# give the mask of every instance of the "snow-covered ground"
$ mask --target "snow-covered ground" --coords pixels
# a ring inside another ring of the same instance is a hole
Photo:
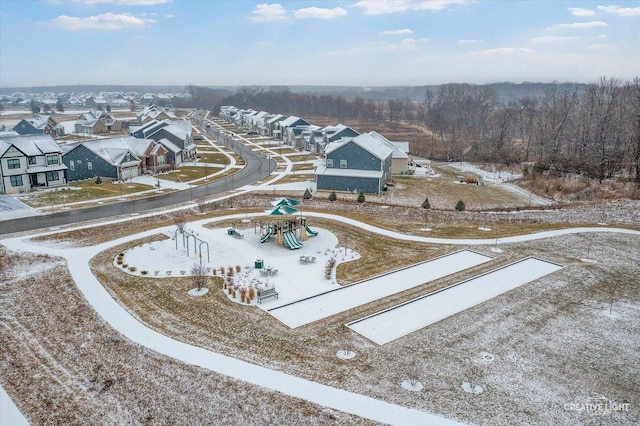
[[[422,411],[410,409],[274,371],[179,342],[145,327],[113,300],[91,273],[88,264],[93,255],[112,246],[159,232],[172,236],[171,228],[153,230],[91,247],[51,247],[41,242],[36,244],[18,239],[0,241],[10,249],[33,251],[66,258],[75,281],[89,302],[108,323],[133,341],[174,358],[291,395],[378,421],[391,424],[446,424],[452,422]],[[285,302],[287,294],[292,295],[290,300],[296,300],[308,292],[324,290],[337,287],[332,281],[323,278],[324,263],[317,254],[338,255],[344,248],[336,247],[337,238],[323,228],[317,237],[309,237],[303,249],[291,251],[272,242],[262,244],[258,243],[259,233],[254,233],[253,222],[243,222],[244,213],[208,221],[233,220],[246,238],[239,240],[227,235],[225,230],[211,230],[201,227],[206,221],[188,224],[188,229],[205,241],[211,236],[216,249],[212,251],[211,267],[241,264],[244,271],[252,273],[250,279],[266,280],[252,266],[255,259],[264,259],[267,266],[278,267],[279,273],[269,280],[282,290],[282,300],[263,301],[265,309]],[[152,243],[132,249],[125,254],[126,261],[140,270],[147,268],[151,277],[157,269],[160,276],[170,268],[175,275],[181,270],[189,271],[191,265],[200,259],[191,252],[189,257],[180,242],[169,239],[161,243]],[[496,239],[474,240],[469,239],[449,240],[403,235],[373,227],[344,217],[308,213],[308,217],[320,216],[343,221],[370,231],[399,238],[443,244],[497,244]],[[582,228],[540,233],[501,239],[501,243],[526,241],[575,233],[598,232],[622,232],[640,236],[638,231],[621,230],[610,228]],[[301,254],[318,256],[315,264],[301,265],[298,258]],[[319,288],[305,288],[308,276],[318,278]],[[286,184],[297,190],[306,188],[307,183]],[[3,410],[0,424],[6,424]],[[247,215],[253,221],[255,215]],[[315,229],[311,219],[309,225]],[[346,262],[352,253],[348,252]]]
[[[449,166],[455,168],[463,172],[469,172],[481,177],[482,180],[486,182],[507,182],[522,177],[522,173],[514,173],[509,171],[487,170],[482,169],[475,165],[465,162],[452,162],[446,164]]]
[[[13,219],[17,218],[37,215],[39,214],[36,210],[21,202],[17,196],[8,194],[0,194],[0,221]]]

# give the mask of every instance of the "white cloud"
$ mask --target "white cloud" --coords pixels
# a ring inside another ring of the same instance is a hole
[[[388,35],[408,35],[413,34],[413,31],[410,29],[401,29],[399,30],[387,30],[383,32],[383,34]]]
[[[578,38],[580,37],[572,36],[562,36],[546,35],[548,36],[544,36],[536,37],[532,38],[532,41],[537,42],[550,43],[561,42],[580,39]]]
[[[286,20],[288,19],[286,9],[281,5],[277,3],[270,4],[265,3],[257,5],[255,10],[251,11],[254,16],[250,19],[253,21],[260,22],[270,22]]]
[[[558,24],[551,27],[551,28],[556,29],[578,29],[589,28],[602,27],[606,27],[609,25],[605,22],[601,21],[591,21],[587,22],[581,22],[565,24]]]
[[[589,46],[590,48],[595,49],[611,49],[615,47],[615,46],[611,44],[601,43],[597,43]]]
[[[132,6],[142,5],[143,6],[148,6],[169,3],[173,0],[74,0],[72,1],[78,3],[93,4],[110,3],[119,5]]]
[[[308,7],[294,11],[294,16],[299,19],[331,19],[346,16],[347,14],[346,10],[340,7],[337,7],[332,9],[312,7]]]
[[[164,17],[170,19],[175,17],[175,15],[171,14],[165,14]]]
[[[375,15],[380,14],[399,13],[409,11],[418,11],[422,10],[437,11],[443,10],[452,5],[457,4],[463,4],[468,3],[468,0],[360,0],[352,6],[362,8],[365,14]]]
[[[621,16],[640,16],[640,7],[631,8],[629,7],[623,7],[616,5],[612,5],[608,6],[597,6],[597,9],[608,13],[612,13]]]
[[[130,28],[139,28],[147,26],[147,24],[155,23],[156,21],[152,19],[142,19],[126,13],[120,14],[107,13],[83,18],[62,15],[55,18],[51,21],[53,25],[62,29],[75,31],[76,30],[118,30]]]
[[[411,48],[415,47],[416,41],[415,39],[411,38],[402,39],[400,45],[405,48]]]
[[[570,11],[573,16],[584,17],[593,16],[595,15],[595,11],[587,9],[581,8],[569,8],[568,10]]]
[[[471,53],[474,56],[509,56],[520,53],[525,54],[531,54],[535,52],[531,49],[525,48],[521,48],[504,47],[500,48],[487,49],[480,51],[475,51]]]
[[[461,39],[463,40],[458,40],[458,44],[466,45],[473,44],[479,44],[483,43],[483,40],[471,39]]]

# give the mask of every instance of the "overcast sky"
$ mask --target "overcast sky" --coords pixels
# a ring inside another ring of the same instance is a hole
[[[268,2],[253,1],[153,0],[0,0],[0,87],[65,85],[72,84],[219,85],[347,85],[370,86],[442,84],[451,82],[486,83],[505,81],[560,81],[591,82],[603,76],[628,80],[640,75],[640,1],[498,1],[436,0],[428,1],[356,0],[348,1],[308,0]]]

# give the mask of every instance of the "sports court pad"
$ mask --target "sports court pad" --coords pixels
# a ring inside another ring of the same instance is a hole
[[[453,253],[366,280],[267,310],[271,315],[291,328],[296,328],[394,294],[478,265],[490,261],[491,257],[468,250],[462,250]],[[305,280],[301,279],[300,285],[304,285]]]
[[[521,260],[443,289],[350,323],[347,326],[377,344],[382,345],[430,325],[436,322],[486,301],[501,294],[558,270],[564,266],[534,258],[526,258]]]

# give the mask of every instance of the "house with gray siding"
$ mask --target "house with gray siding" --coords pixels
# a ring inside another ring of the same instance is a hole
[[[140,145],[134,147],[141,140],[131,137],[99,139],[81,142],[71,145],[66,145],[62,160],[67,167],[67,177],[69,181],[90,179],[96,176],[105,177],[121,180],[125,180],[140,175],[142,168],[142,160],[135,154],[135,149],[140,149]]]
[[[360,192],[378,194],[386,190],[386,183],[391,176],[393,149],[381,140],[376,132],[371,132],[351,138],[344,138],[325,146],[325,163],[316,168],[315,177],[318,190],[333,191]]]
[[[23,119],[14,126],[13,130],[22,135],[35,134],[33,135],[42,134],[47,134],[53,137],[62,136],[65,134],[63,125],[58,124],[51,116],[37,114],[32,117],[26,118]]]
[[[175,155],[175,165],[179,164],[184,161],[188,161],[194,159],[196,154],[196,146],[192,138],[192,127],[191,122],[184,120],[174,120],[176,121],[164,120],[161,121],[153,120],[142,126],[130,128],[130,134],[137,138],[142,138],[151,139],[157,142],[165,140],[170,142],[173,146],[164,144],[167,149],[172,151],[175,146],[179,147],[181,151],[178,155]]]
[[[29,192],[34,189],[62,186],[67,183],[65,175],[66,167],[62,160],[62,150],[50,135],[36,135],[3,136],[0,140],[0,193],[12,193]]]

